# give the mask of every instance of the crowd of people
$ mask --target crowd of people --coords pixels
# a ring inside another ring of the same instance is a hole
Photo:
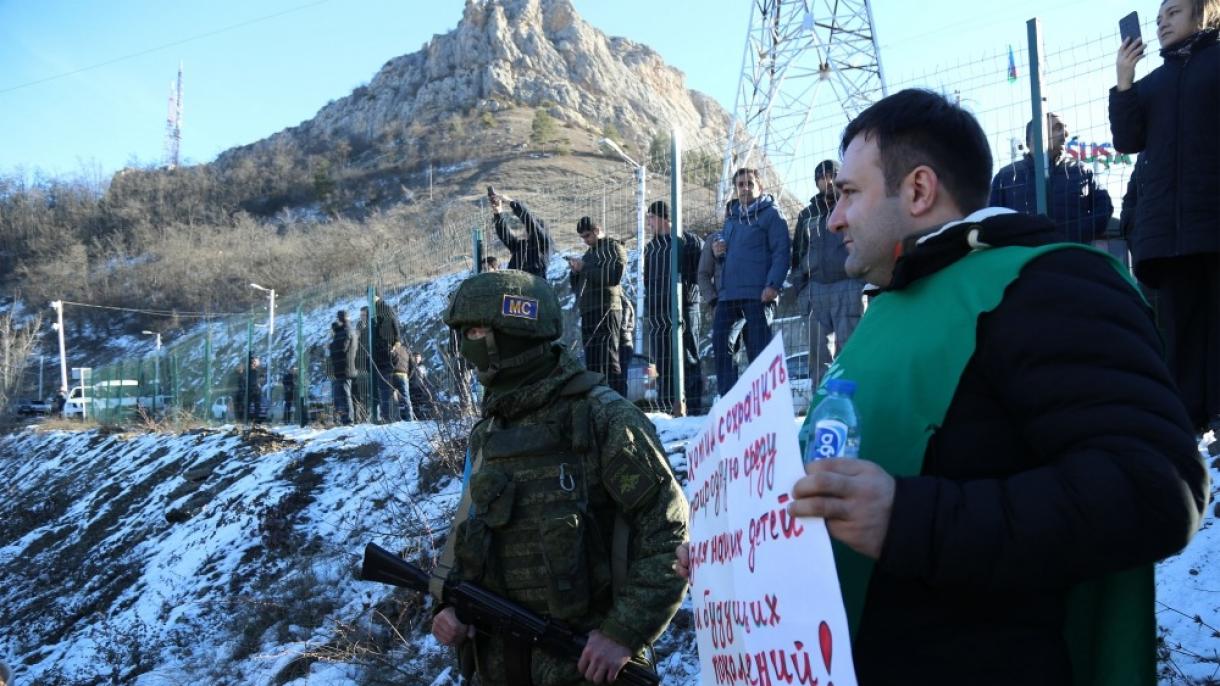
[[[1141,81],[1132,77],[1145,48],[1137,37],[1122,42],[1109,103],[1114,146],[1140,155],[1122,221],[1139,285],[1154,292],[1155,313],[1124,263],[1088,244],[1109,235],[1113,202],[1088,171],[1063,155],[1066,122],[1048,114],[1045,170],[1033,154],[995,173],[988,139],[973,115],[940,94],[912,88],[883,98],[853,119],[841,135],[840,160],[817,165],[817,191],[791,231],[757,169],[740,168],[722,226],[703,239],[669,236],[670,208],[659,200],[648,207],[649,243],[643,249],[644,299],[654,355],[698,378],[698,356],[686,367],[700,304],[711,311],[717,387],[727,393],[737,377],[732,355],[743,343],[750,358],[768,343],[777,300],[790,277],[811,324],[810,353],[819,376],[853,380],[861,433],[858,458],[815,459],[792,487],[789,514],[824,518],[832,540],[859,684],[891,684],[926,678],[949,684],[1152,684],[1157,680],[1153,563],[1184,548],[1199,527],[1211,490],[1198,443],[1208,428],[1220,430],[1220,154],[1187,155],[1186,146],[1220,152],[1220,1],[1162,0],[1156,19],[1164,63]],[[648,662],[650,643],[666,629],[691,575],[685,506],[653,425],[620,393],[623,247],[587,216],[576,223],[588,252],[568,258],[585,347],[583,368],[556,342],[564,330],[557,297],[544,275],[551,238],[520,202],[508,204],[527,228],[524,239],[512,235],[493,196],[497,232],[513,255],[508,269],[471,276],[455,292],[445,319],[486,389],[481,420],[472,433],[470,476],[437,572],[441,581],[474,583],[589,634],[578,660],[461,619],[439,594],[432,634],[460,652],[462,672],[490,684],[561,685],[612,681],[629,662]],[[1038,179],[1048,179],[1046,213],[1035,212]],[[680,352],[670,341],[674,325],[683,329]],[[834,356],[823,346],[835,334]]]

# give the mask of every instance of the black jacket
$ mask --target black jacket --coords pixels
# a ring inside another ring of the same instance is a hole
[[[509,269],[523,270],[545,279],[547,278],[546,272],[551,253],[551,240],[542,220],[534,218],[523,203],[512,201],[510,207],[513,213],[523,223],[525,234],[523,238],[515,237],[506,224],[502,213],[494,214],[494,229],[500,240],[510,252]]]
[[[1049,191],[1047,201],[1047,214],[1055,224],[1060,240],[1087,244],[1104,237],[1109,220],[1113,213],[1113,204],[1108,192],[1096,184],[1093,172],[1072,158],[1065,155],[1049,169]],[[1027,214],[1037,214],[1034,160],[1030,154],[1024,158],[1002,168],[992,180],[989,206],[1006,207]]]
[[[401,340],[400,324],[394,309],[387,304],[383,299],[378,298],[375,303],[375,311],[372,355],[375,366],[381,370],[386,370],[392,367],[391,351],[395,343]]]
[[[1136,165],[1138,200],[1130,245],[1138,277],[1155,287],[1165,266],[1149,263],[1160,259],[1195,254],[1220,252],[1220,49],[1214,29],[1193,46],[1190,56],[1180,56],[1173,50],[1161,51],[1165,62],[1123,93],[1111,88],[1109,99],[1109,115],[1114,147],[1122,153],[1140,153]]]
[[[829,216],[835,207],[824,194],[820,193],[810,199],[810,203],[798,215],[793,240],[793,248],[790,280],[795,290],[799,292],[810,282],[829,284],[849,280],[844,266],[848,253],[841,236],[829,230],[827,226]]]
[[[336,380],[341,380],[355,379],[358,373],[356,362],[358,346],[356,339],[349,325],[341,324],[336,328],[332,326],[332,337],[329,347],[332,377]]]
[[[597,313],[621,309],[622,288],[621,283],[627,260],[626,250],[620,241],[612,238],[600,238],[581,257],[583,264],[581,271],[571,271],[570,276],[570,285],[578,300],[578,306],[581,313]]]
[[[668,233],[649,240],[645,247],[644,260],[645,305],[648,321],[669,321],[672,298],[670,287],[670,247],[673,239]],[[698,280],[698,267],[703,245],[701,240],[694,233],[684,232],[682,249],[678,259],[678,272],[681,280],[683,292],[682,304],[684,308],[697,306],[700,300]]]
[[[1164,558],[1182,548],[1197,528],[1209,489],[1187,416],[1160,355],[1160,345],[1150,311],[1106,259],[1075,249],[1064,249],[1033,259],[1007,290],[999,306],[979,319],[976,351],[967,364],[943,422],[929,442],[921,475],[898,479],[887,534],[871,581],[853,653],[861,685],[910,683],[913,675],[933,675],[937,684],[1067,684],[1072,676],[1062,632],[1065,593],[1076,582]],[[967,223],[917,246],[908,241],[889,290],[901,289],[965,255]],[[1036,245],[1053,238],[1053,226],[1044,219],[1009,213],[982,221],[979,240],[989,245]]]

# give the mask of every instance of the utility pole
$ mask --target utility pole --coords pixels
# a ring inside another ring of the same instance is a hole
[[[50,306],[57,311],[57,320],[55,327],[58,333],[59,350],[60,354],[61,386],[65,393],[69,390],[68,380],[65,341],[63,319],[63,300],[51,301]]]
[[[165,162],[167,169],[176,169],[180,163],[181,128],[183,111],[183,67],[180,61],[176,82],[171,82],[166,123]]]
[[[156,332],[145,330],[141,334],[155,336],[154,375],[154,391],[152,407],[154,415],[157,410],[158,395],[161,395],[160,390],[160,383],[159,362],[161,354],[162,342],[162,337],[160,332]]]
[[[741,167],[755,167],[772,178],[768,186],[783,191],[783,177],[801,158],[801,148],[837,150],[839,125],[815,132],[807,132],[807,125],[823,104],[834,106],[845,124],[887,92],[870,0],[837,0],[831,4],[809,0],[758,0],[752,2],[739,82],[717,195],[717,206],[722,207],[730,187],[732,170]],[[823,84],[832,91],[831,99],[818,97]],[[807,189],[794,189],[800,198]]]
[[[271,381],[272,367],[272,352],[275,315],[275,306],[276,290],[263,287],[255,283],[249,283],[250,287],[268,293],[269,301],[268,327],[267,330],[267,355],[266,366],[269,382]]]

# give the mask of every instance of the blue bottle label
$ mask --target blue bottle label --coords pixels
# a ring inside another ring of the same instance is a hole
[[[848,427],[843,421],[828,418],[816,420],[812,441],[808,447],[806,463],[812,460],[842,456],[847,439]]]

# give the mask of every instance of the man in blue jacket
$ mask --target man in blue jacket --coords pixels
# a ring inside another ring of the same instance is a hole
[[[1110,194],[1095,183],[1093,172],[1065,153],[1064,149],[1068,133],[1065,124],[1057,114],[1051,113],[1047,115],[1047,155],[1051,161],[1046,214],[1054,223],[1062,240],[1086,244],[1103,237],[1113,210]],[[1037,214],[1034,158],[1028,152],[1024,158],[1006,166],[998,172],[992,181],[989,206],[1009,208],[1027,214]],[[1026,127],[1026,149],[1032,150],[1032,119]]]
[[[741,168],[733,176],[737,197],[727,208],[722,238],[713,244],[713,255],[724,263],[723,278],[713,320],[713,350],[716,366],[718,393],[724,396],[739,376],[729,345],[729,334],[736,322],[745,319],[744,332],[748,356],[751,361],[767,346],[771,338],[770,326],[789,265],[791,246],[787,223],[771,195],[765,194],[757,169]]]

